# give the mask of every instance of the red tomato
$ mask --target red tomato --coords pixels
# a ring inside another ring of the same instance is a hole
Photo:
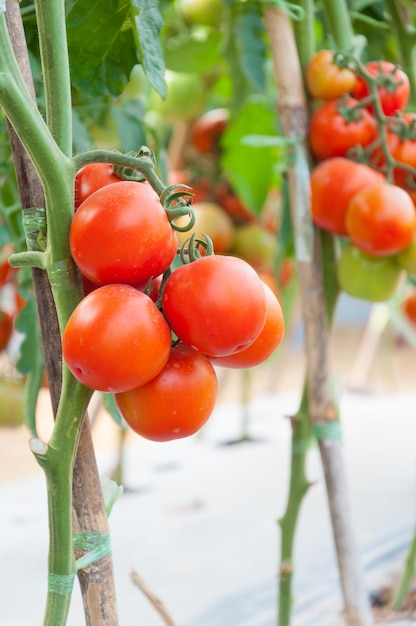
[[[208,111],[196,120],[192,126],[190,139],[191,145],[200,152],[207,154],[217,154],[219,151],[219,140],[228,125],[229,114],[227,108],[219,108]]]
[[[83,202],[74,215],[70,230],[70,246],[72,255],[82,274],[89,280],[97,284],[123,283],[134,284],[147,281],[151,277],[161,274],[169,267],[177,251],[177,238],[156,193],[148,183],[124,181],[111,184],[97,191]]]
[[[172,348],[167,364],[157,376],[144,385],[123,393],[115,394],[116,403],[125,421],[138,434],[153,441],[166,441],[190,436],[200,429],[210,416],[214,408],[217,394],[217,379],[215,371],[210,361],[206,356],[183,344],[179,344]]]
[[[0,310],[0,351],[4,350],[7,346],[11,338],[13,331],[13,317],[7,312],[3,310]]]
[[[338,98],[347,93],[351,92],[356,82],[357,77],[351,70],[338,67],[333,61],[335,55],[331,50],[323,49],[316,53],[310,60],[307,67],[306,76],[306,81],[309,92],[313,98],[323,100],[333,100]]]
[[[215,188],[215,193],[218,203],[225,209],[232,219],[238,222],[250,222],[255,221],[256,217],[243,203],[231,188],[228,182],[224,180],[219,182]]]
[[[11,275],[15,270],[11,266],[8,260],[14,249],[13,244],[9,243],[2,247],[0,254],[0,287],[4,286],[8,281]]]
[[[75,207],[78,208],[81,203],[94,192],[103,187],[112,183],[119,182],[122,180],[114,174],[112,164],[102,163],[93,163],[85,166],[78,171],[75,178]]]
[[[227,356],[212,358],[213,363],[216,365],[229,368],[246,368],[255,366],[267,360],[274,352],[280,344],[284,335],[284,321],[282,309],[278,300],[272,290],[263,281],[263,285],[266,295],[266,320],[263,328],[258,337],[245,349],[237,353]]]
[[[402,141],[399,141],[398,145],[393,153],[393,156],[395,160],[402,164],[410,167],[416,169],[416,139],[406,139]],[[394,179],[396,184],[405,189],[410,193],[415,194],[416,190],[414,183],[416,183],[416,176],[409,171],[400,167],[396,167],[394,171]]]
[[[176,335],[185,343],[210,356],[224,356],[243,350],[258,337],[264,325],[266,316],[266,300],[262,282],[253,268],[243,260],[230,256],[213,255],[201,258],[176,269],[167,280],[162,296],[163,311],[170,326]]]
[[[314,111],[310,121],[309,135],[310,147],[315,157],[322,160],[338,156],[345,156],[349,150],[359,145],[365,147],[377,138],[377,126],[375,121],[367,110],[357,111],[357,119],[348,123],[338,110],[340,103],[339,99],[327,102]],[[352,98],[346,98],[346,104],[351,108],[358,104],[358,101]]]
[[[416,291],[411,291],[405,298],[402,303],[402,309],[404,314],[407,319],[412,325],[416,326]]]
[[[346,218],[347,231],[352,241],[358,248],[367,253],[376,256],[394,255],[409,246],[412,242],[415,234],[416,224],[416,215],[414,206],[410,197],[404,190],[397,186],[386,183],[380,183],[363,188],[349,202]]]
[[[313,220],[320,228],[341,236],[347,235],[345,219],[349,202],[356,193],[367,186],[384,181],[383,175],[373,170],[366,165],[357,163],[342,157],[336,157],[322,162],[312,171],[310,180],[311,184],[311,209]]]
[[[405,108],[410,96],[410,85],[408,77],[405,72],[392,63],[385,61],[371,61],[365,65],[365,68],[370,75],[377,78],[378,77],[384,76],[383,80],[385,84],[380,84],[377,89],[382,109],[385,115],[393,115],[397,112]],[[353,97],[360,100],[370,95],[370,91],[367,83],[363,77],[357,77],[357,81],[354,89],[352,93]],[[373,109],[372,105],[369,109]]]
[[[106,392],[122,392],[146,383],[163,369],[169,356],[171,343],[170,330],[162,315],[150,298],[136,289],[127,285],[113,284],[96,289],[82,299],[72,314],[64,331],[62,341],[63,357],[68,367],[76,378],[87,387]]]

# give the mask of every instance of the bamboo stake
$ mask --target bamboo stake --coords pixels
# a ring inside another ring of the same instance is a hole
[[[305,179],[307,170],[298,159],[294,167],[290,168],[288,173],[292,218],[295,230],[302,312],[305,330],[307,365],[308,411],[314,433],[317,437],[323,465],[343,596],[346,621],[348,626],[369,626],[373,623],[362,576],[349,510],[349,499],[341,443],[336,434],[338,423],[338,413],[330,389],[329,330],[319,235],[316,230],[311,233],[312,243],[308,259],[307,232],[305,221],[300,219],[309,211],[308,183]],[[278,106],[285,137],[303,140],[307,134],[307,107],[302,75],[293,30],[286,12],[279,8],[273,7],[265,10],[265,23],[269,38],[279,96]],[[300,147],[299,156],[305,155],[304,147]]]

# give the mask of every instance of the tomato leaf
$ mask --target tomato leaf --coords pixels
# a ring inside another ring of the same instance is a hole
[[[261,135],[270,136],[277,133],[276,129],[277,125],[275,113],[262,96],[252,96],[243,106],[237,115],[230,121],[229,125],[222,138],[221,144],[223,148],[222,165],[225,174],[232,186],[250,210],[254,213],[259,214],[263,208],[268,192],[271,187],[276,175],[276,164],[279,160],[281,150],[274,146],[260,146],[247,145],[241,140],[248,135]]]
[[[164,76],[165,70],[165,64],[160,39],[160,32],[163,26],[163,19],[159,10],[159,4],[158,0],[132,0],[133,20],[137,47],[141,63],[148,78],[150,83],[162,98],[166,97],[167,88]]]
[[[128,21],[131,3],[127,0],[78,0],[72,4],[67,17],[67,32],[72,82],[84,93],[92,95],[99,95],[105,93],[119,95],[128,81],[132,67],[138,61],[132,29]]]

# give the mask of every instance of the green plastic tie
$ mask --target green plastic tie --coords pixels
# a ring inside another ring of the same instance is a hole
[[[51,286],[53,290],[72,289],[78,288],[78,277],[76,268],[71,259],[64,259],[53,264],[53,267],[48,270],[48,275]]]
[[[68,595],[72,593],[76,573],[69,574],[69,575],[49,573],[48,578],[48,592],[57,594],[62,595]]]
[[[335,441],[341,441],[341,428],[339,419],[333,421],[323,422],[313,425],[312,429],[313,433],[317,440],[327,439]]]
[[[77,570],[83,569],[98,561],[106,555],[111,553],[111,549],[110,536],[108,532],[95,532],[92,531],[88,532],[73,533],[73,543],[74,547],[87,552],[77,560],[76,563]]]
[[[31,251],[45,251],[46,247],[46,233],[47,229],[46,216],[46,211],[44,207],[30,207],[23,210],[22,215],[22,223],[26,238],[27,248]]]

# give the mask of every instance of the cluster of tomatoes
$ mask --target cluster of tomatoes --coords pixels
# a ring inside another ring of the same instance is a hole
[[[92,164],[84,167],[76,177],[76,207],[70,230],[71,253],[84,281],[86,295],[75,309],[64,330],[62,344],[64,360],[73,374],[81,383],[95,390],[114,393],[117,406],[128,425],[143,437],[159,441],[185,437],[197,431],[211,415],[216,400],[217,378],[214,366],[237,367],[253,366],[267,359],[280,343],[284,330],[282,311],[277,298],[248,263],[238,257],[207,253],[203,245],[178,248],[178,237],[159,196],[147,181],[142,182],[119,179],[108,164]]]
[[[309,131],[309,140],[312,153],[319,162],[311,173],[311,207],[313,220],[318,226],[339,236],[341,244],[337,267],[339,283],[344,291],[357,298],[373,301],[383,301],[392,297],[401,281],[404,269],[411,274],[416,274],[416,217],[414,201],[416,197],[411,171],[416,164],[415,114],[403,113],[409,99],[410,89],[408,77],[400,68],[386,61],[369,62],[359,74],[346,67],[340,67],[330,50],[322,50],[311,59],[307,72],[308,90],[315,100],[321,101],[312,113]],[[361,154],[365,163],[352,159]]]

